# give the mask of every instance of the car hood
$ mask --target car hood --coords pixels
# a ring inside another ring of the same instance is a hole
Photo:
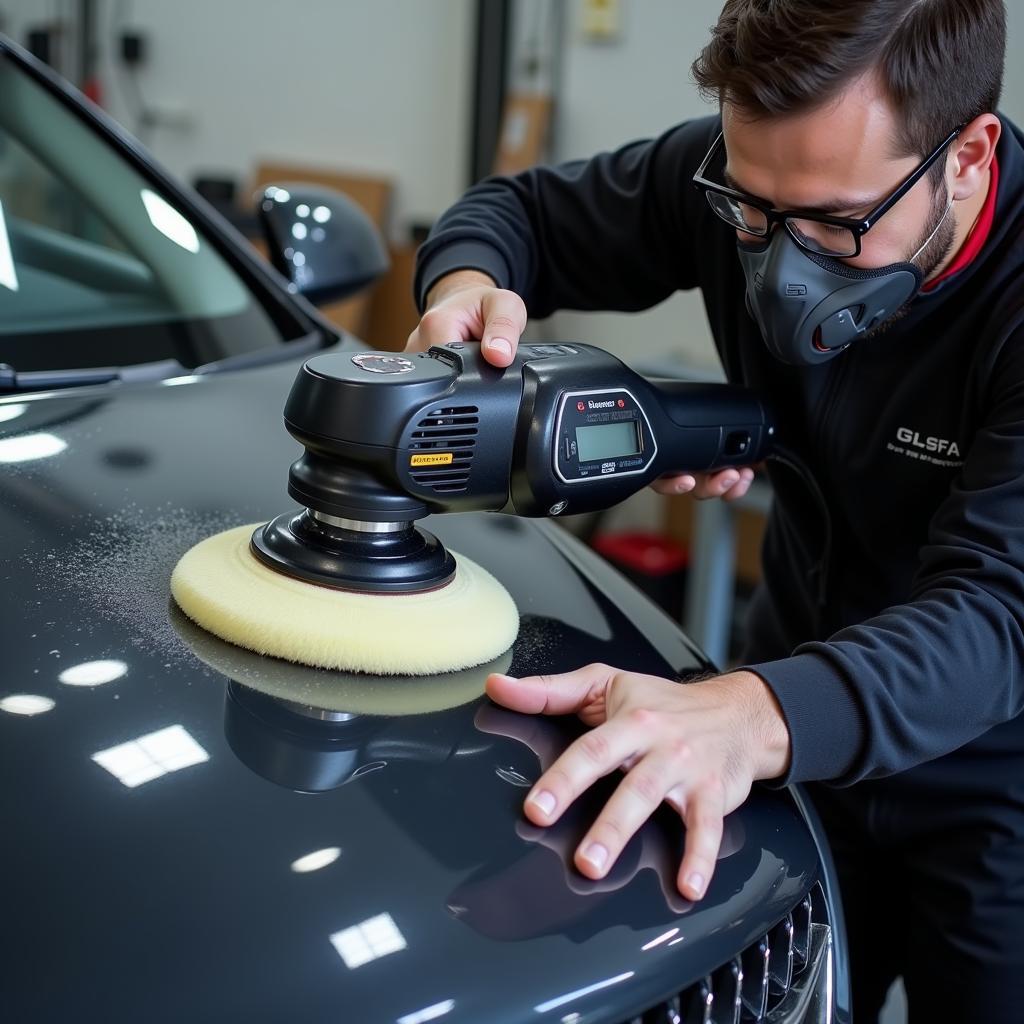
[[[6,944],[4,995],[9,1019],[183,1020],[520,1021],[584,1014],[586,1020],[613,1020],[663,997],[726,960],[786,913],[811,885],[818,865],[812,837],[788,796],[759,791],[727,823],[723,853],[707,899],[691,906],[673,888],[683,829],[666,807],[633,840],[607,880],[591,883],[572,869],[572,851],[615,780],[599,785],[552,830],[534,829],[520,814],[525,791],[579,729],[574,720],[546,720],[507,712],[481,697],[486,668],[431,680],[376,679],[304,669],[235,649],[193,627],[172,607],[167,580],[179,556],[205,535],[285,511],[287,467],[300,451],[283,427],[281,412],[297,364],[0,402],[0,524],[6,539],[0,621],[4,668],[0,697],[28,693],[54,702],[46,714],[0,714],[0,810]],[[433,518],[429,526],[450,546],[484,565],[506,585],[523,615],[519,640],[497,667],[519,674],[567,670],[598,659],[637,671],[684,676],[707,667],[674,624],[602,562],[553,524],[476,514]],[[306,705],[333,710],[311,718]]]

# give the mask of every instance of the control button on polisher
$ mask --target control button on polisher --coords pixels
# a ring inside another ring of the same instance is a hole
[[[432,346],[428,351],[428,355],[433,358],[448,365],[459,374],[463,371],[463,361],[461,353],[456,349],[454,343],[448,343],[444,346]]]
[[[751,436],[749,432],[745,431],[734,431],[727,436],[724,447],[724,454],[728,457],[737,457],[746,454],[750,448],[751,440]]]
[[[577,355],[580,351],[568,345],[558,344],[534,344],[524,347],[530,355],[544,358],[554,356]]]

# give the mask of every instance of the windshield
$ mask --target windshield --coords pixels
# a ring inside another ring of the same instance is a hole
[[[141,175],[118,149],[29,75],[11,56],[0,51],[0,274],[0,361],[21,371],[120,366],[173,359],[189,367],[280,343],[303,332],[299,324],[287,335],[202,232],[158,187]]]

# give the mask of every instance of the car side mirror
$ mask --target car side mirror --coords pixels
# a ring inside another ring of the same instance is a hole
[[[389,260],[383,239],[371,219],[355,202],[340,192],[309,184],[268,185],[257,197],[259,219],[267,242],[269,256],[276,269],[292,282],[296,290],[318,305],[348,297],[370,284],[389,269]]]

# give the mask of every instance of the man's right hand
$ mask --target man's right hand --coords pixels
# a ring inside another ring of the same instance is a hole
[[[480,341],[484,358],[496,367],[505,367],[511,363],[527,321],[526,307],[522,298],[513,292],[499,288],[489,276],[477,271],[465,270],[446,275],[436,283],[427,296],[426,310],[419,324],[408,339],[406,351],[425,351],[432,345],[440,345],[452,341]]]

